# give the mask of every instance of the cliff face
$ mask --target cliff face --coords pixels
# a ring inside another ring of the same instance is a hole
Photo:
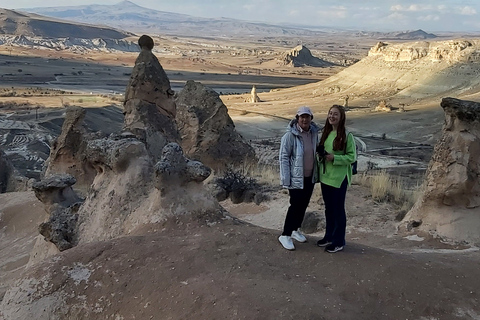
[[[450,63],[461,62],[467,62],[480,61],[480,42],[476,40],[452,40],[448,41],[429,42],[425,41],[404,44],[390,45],[384,42],[380,42],[370,49],[368,56],[382,56],[385,61],[412,61],[424,58],[431,61],[445,61]]]

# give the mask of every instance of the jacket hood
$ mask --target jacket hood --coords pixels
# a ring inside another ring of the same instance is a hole
[[[298,121],[296,118],[290,121],[287,127],[287,132],[289,131],[296,135],[300,135],[300,133],[297,128],[296,123],[297,125]],[[316,123],[312,121],[310,125],[311,126],[310,130],[315,134],[319,132],[320,128],[316,125]]]

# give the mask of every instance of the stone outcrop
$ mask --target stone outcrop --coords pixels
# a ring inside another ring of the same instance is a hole
[[[15,191],[17,188],[17,183],[15,177],[15,170],[13,166],[7,158],[6,154],[0,148],[0,193]]]
[[[126,131],[99,138],[85,133],[82,124],[84,112],[81,108],[70,108],[59,139],[51,154],[50,169],[67,169],[79,175],[93,171],[94,175],[82,203],[71,187],[77,181],[70,175],[50,176],[34,185],[37,196],[45,205],[49,218],[38,228],[43,237],[38,239],[31,254],[30,264],[35,264],[51,254],[88,242],[111,239],[127,235],[141,226],[162,221],[174,215],[200,215],[208,213],[210,219],[223,217],[224,210],[203,185],[203,181],[210,175],[211,169],[200,162],[186,158],[177,140],[179,136],[175,124],[176,109],[169,81],[157,59],[151,52],[153,41],[148,36],[142,36],[139,41],[142,47],[127,93],[125,123]],[[212,114],[205,112],[206,117],[214,116],[210,124],[219,122],[215,128],[229,140],[236,136],[227,133],[224,127],[233,128],[233,123],[226,112],[226,108],[216,94],[217,100],[205,99],[206,106],[215,106],[217,111]],[[213,140],[223,141],[221,137],[215,136]],[[49,243],[55,244],[56,250],[52,249]],[[204,135],[209,142],[210,133]],[[234,143],[233,148],[240,147]]]
[[[237,166],[241,164],[247,164],[256,159],[254,150],[243,138],[241,135],[236,132],[234,123],[228,114],[228,110],[216,92],[198,82],[188,81],[184,88],[178,95],[176,99],[177,107],[177,115],[176,122],[182,138],[181,144],[186,154],[193,159],[198,160],[215,170],[221,170],[233,166]]]
[[[0,45],[4,45],[37,49],[38,50],[63,50],[75,53],[82,54],[89,52],[138,52],[138,46],[133,42],[123,39],[97,38],[90,39],[78,37],[47,37],[16,35],[2,35],[0,37]]]
[[[256,89],[256,88],[257,87],[253,86],[251,91],[251,95],[250,102],[252,103],[256,103],[261,101],[257,94]]]
[[[408,62],[424,58],[430,61],[445,61],[450,63],[457,62],[476,62],[480,61],[480,54],[478,50],[480,43],[478,40],[451,40],[447,41],[442,41],[432,42],[422,41],[405,44],[399,44],[391,45],[384,42],[378,42],[375,46],[371,48],[368,54],[370,56],[382,56],[385,61],[396,62]]]
[[[139,40],[139,44],[141,51],[136,61],[126,90],[124,107],[125,123],[124,130],[129,131],[136,135],[140,140],[145,142],[149,151],[157,160],[160,158],[163,147],[170,141],[179,141],[178,133],[173,120],[176,115],[176,107],[174,97],[174,92],[171,88],[169,79],[155,55],[151,51],[154,44],[152,38],[144,35]]]
[[[377,106],[375,107],[375,111],[391,112],[390,111],[392,110],[392,106],[385,101],[386,100],[381,100]]]
[[[46,162],[47,166],[45,170],[45,176],[47,177],[53,174],[69,174],[75,177],[77,187],[85,192],[91,184],[96,174],[95,168],[88,163],[85,151],[89,134],[84,126],[84,121],[86,110],[80,107],[67,107],[66,112],[65,119],[63,123],[61,133],[51,146],[49,158]]]
[[[325,67],[330,66],[333,64],[313,56],[308,48],[302,45],[300,45],[289,51],[283,54],[281,62],[284,65],[295,67],[307,66],[316,67]]]
[[[41,181],[33,183],[32,187],[37,198],[45,205],[45,209],[49,215],[48,221],[42,223],[39,227],[39,233],[43,236],[45,240],[55,244],[59,251],[63,251],[74,246],[76,241],[76,227],[78,216],[76,212],[83,201],[73,190],[72,186],[76,181],[74,177],[70,175],[56,175]]]
[[[424,193],[412,209],[405,217],[403,227],[408,230],[416,229],[428,232],[437,236],[459,242],[463,241],[480,244],[480,184],[480,103],[459,100],[452,98],[444,98],[441,103],[445,113],[445,121],[441,137],[435,147],[434,152],[427,171]]]

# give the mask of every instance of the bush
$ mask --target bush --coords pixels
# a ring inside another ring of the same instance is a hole
[[[216,178],[216,182],[221,188],[225,190],[229,193],[234,192],[243,191],[256,188],[258,185],[255,179],[250,177],[245,176],[245,175],[238,171],[235,171],[231,169],[227,169],[222,177]]]

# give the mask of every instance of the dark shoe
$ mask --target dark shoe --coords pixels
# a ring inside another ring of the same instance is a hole
[[[333,253],[340,251],[344,249],[344,246],[336,246],[331,244],[329,245],[325,248],[325,250],[326,252]]]
[[[324,238],[322,239],[317,241],[317,246],[322,247],[323,247],[327,246],[331,244],[331,242],[324,239]]]

